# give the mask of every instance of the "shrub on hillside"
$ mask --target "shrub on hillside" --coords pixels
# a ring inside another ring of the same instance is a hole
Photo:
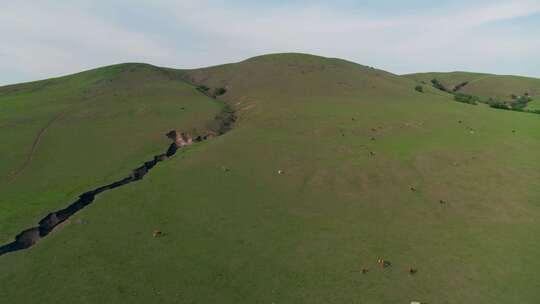
[[[423,91],[423,87],[420,85],[416,85],[415,88],[415,90],[421,93],[425,92]]]
[[[436,79],[432,79],[431,82],[435,88],[436,88],[442,91],[446,91],[446,92],[448,91],[444,85],[439,81]]]
[[[224,88],[217,88],[215,91],[215,96],[219,96],[224,94],[228,91]]]
[[[494,100],[490,100],[488,104],[489,104],[490,107],[498,109],[510,110],[510,108],[506,103],[499,101]]]
[[[523,96],[515,96],[515,95],[511,97],[515,100],[507,102],[499,101],[490,98],[488,102],[489,106],[493,108],[514,111],[532,113],[536,114],[540,114],[540,110],[530,110],[526,109],[527,104],[533,99],[525,95]]]
[[[475,105],[477,105],[479,101],[479,98],[475,96],[470,95],[461,93],[455,93],[454,95],[454,99],[459,102]]]
[[[463,82],[457,85],[453,88],[453,92],[457,92],[458,91],[462,88],[468,84],[468,82],[466,81],[464,82]]]
[[[532,100],[530,97],[524,96],[519,96],[514,103],[510,104],[513,109],[521,109],[519,110],[525,109],[528,103]]]
[[[209,88],[208,87],[204,85],[201,85],[197,87],[197,91],[198,90],[201,92],[205,93],[209,91]]]

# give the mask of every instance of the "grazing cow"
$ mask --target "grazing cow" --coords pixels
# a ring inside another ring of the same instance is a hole
[[[154,238],[159,237],[163,235],[161,231],[159,230],[154,230],[153,235]]]
[[[391,263],[390,262],[380,258],[379,260],[378,258],[378,264],[380,268],[385,268],[391,265]]]

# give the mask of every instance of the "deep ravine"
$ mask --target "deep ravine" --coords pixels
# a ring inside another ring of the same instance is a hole
[[[130,175],[122,179],[83,193],[79,195],[79,198],[63,209],[55,211],[50,213],[39,221],[37,226],[24,230],[18,234],[13,242],[0,246],[0,256],[8,253],[30,248],[53,231],[54,228],[63,223],[73,215],[87,206],[93,203],[96,197],[100,194],[142,179],[151,170],[159,163],[168,159],[176,154],[177,150],[187,145],[207,140],[225,133],[232,129],[236,119],[235,112],[226,107],[215,119],[217,120],[217,127],[206,134],[202,136],[198,136],[193,138],[186,134],[175,130],[171,131],[166,134],[173,142],[169,146],[165,153],[154,156],[152,160],[144,162],[142,166],[135,168]]]

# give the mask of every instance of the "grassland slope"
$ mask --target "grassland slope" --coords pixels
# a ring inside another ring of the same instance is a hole
[[[429,303],[538,303],[538,280],[540,246],[535,238],[540,232],[540,155],[540,131],[537,127],[540,116],[473,106],[455,102],[450,95],[427,86],[425,94],[414,91],[416,81],[342,60],[301,54],[274,54],[227,65],[186,71],[167,70],[195,86],[226,89],[221,98],[237,111],[239,119],[234,130],[212,141],[190,147],[156,169],[145,180],[102,195],[95,204],[75,216],[74,221],[30,250],[0,258],[0,293],[15,303],[33,302],[51,303],[60,298],[82,303],[111,302],[152,303],[409,303],[414,300]],[[175,103],[205,97],[200,94],[175,97]],[[376,264],[381,257],[391,264],[383,269]],[[153,230],[160,229],[165,236],[152,238]]]
[[[163,134],[174,128],[203,130],[205,126],[221,109],[222,105],[198,93],[193,87],[175,79],[174,74],[146,64],[122,64],[93,70],[58,78],[16,85],[0,87],[0,155],[0,241],[4,244],[24,228],[28,228],[49,212],[64,207],[80,193],[123,177],[142,162],[166,148],[168,140]]]

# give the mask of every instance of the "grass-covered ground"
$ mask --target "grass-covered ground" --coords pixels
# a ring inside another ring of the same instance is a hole
[[[538,97],[532,101],[531,102],[527,104],[527,109],[532,110],[540,110],[540,100]]]
[[[164,152],[169,142],[164,133],[174,128],[203,128],[223,106],[219,103],[195,92],[191,86],[177,80],[171,80],[173,76],[148,65],[136,64],[123,64],[94,70],[66,77],[0,88],[0,164],[0,242],[4,243],[13,238],[23,228],[29,228],[36,224],[38,219],[50,212],[64,207],[81,193],[125,176],[133,169],[156,154]]]
[[[430,303],[534,303],[539,302],[540,202],[540,115],[503,111],[454,102],[451,96],[426,85],[422,94],[414,90],[417,81],[341,60],[297,54],[282,54],[254,58],[240,63],[197,70],[173,72],[183,77],[161,78],[161,70],[145,66],[126,91],[116,82],[105,84],[120,96],[104,98],[96,94],[73,106],[70,98],[48,111],[56,99],[45,92],[20,92],[20,101],[2,95],[0,103],[13,107],[4,115],[14,123],[1,125],[0,133],[11,136],[5,149],[11,160],[1,160],[4,177],[23,163],[34,136],[55,114],[70,106],[79,111],[53,123],[25,172],[11,185],[1,190],[0,234],[4,240],[89,187],[122,174],[167,144],[161,133],[172,127],[193,128],[212,118],[220,107],[187,83],[228,90],[221,98],[237,111],[239,119],[234,130],[216,139],[191,146],[157,167],[143,180],[104,194],[64,226],[31,249],[0,257],[0,295],[14,303],[56,303],[59,299],[81,303],[407,303],[414,300]],[[378,257],[391,261],[391,266],[381,270],[377,265]],[[139,108],[155,113],[138,119]],[[65,85],[75,94],[83,94],[74,84]],[[24,123],[42,111],[44,119]],[[154,229],[162,230],[164,237],[151,237]],[[418,270],[413,276],[407,272],[409,266]]]

